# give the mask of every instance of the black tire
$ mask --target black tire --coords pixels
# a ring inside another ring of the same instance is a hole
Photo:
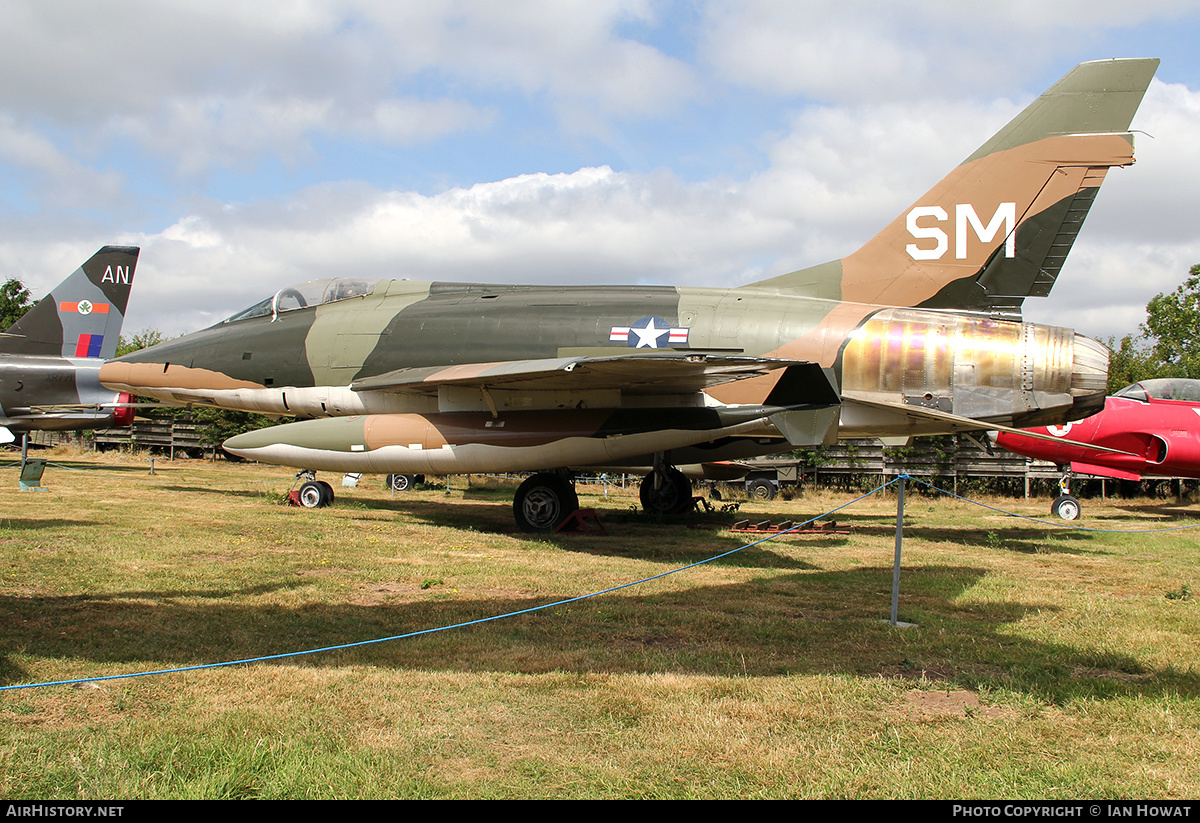
[[[1079,519],[1081,512],[1081,506],[1078,500],[1074,497],[1070,495],[1061,495],[1052,502],[1051,513],[1059,517],[1064,520],[1071,521]]]
[[[334,491],[332,486],[326,481],[316,481],[321,488],[325,498],[325,501],[323,505],[331,505],[334,501]]]
[[[416,476],[405,474],[392,474],[387,476],[387,484],[393,491],[404,492],[409,491],[415,486],[418,481]]]
[[[315,481],[308,481],[301,485],[298,496],[299,502],[302,507],[309,508],[319,508],[328,505],[329,500],[326,492],[321,482]],[[330,491],[328,496],[332,497],[332,491]]]
[[[571,484],[558,474],[542,473],[526,479],[515,493],[513,506],[515,519],[521,531],[533,533],[551,533],[579,507],[578,498]]]
[[[748,482],[746,486],[746,490],[749,497],[754,500],[765,501],[773,500],[776,496],[776,488],[770,481],[762,479],[757,479]]]
[[[643,509],[646,513],[658,516],[673,514],[680,511],[692,502],[692,482],[680,471],[674,467],[667,469],[665,481],[656,487],[654,473],[648,474],[643,480],[640,487],[640,498]]]

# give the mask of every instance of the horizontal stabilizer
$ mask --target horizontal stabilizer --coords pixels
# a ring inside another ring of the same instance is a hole
[[[820,445],[831,445],[837,443],[838,427],[841,409],[839,404],[831,407],[785,411],[772,415],[768,418],[791,445],[798,447],[808,447]]]
[[[995,431],[1063,444],[1082,446],[1099,451],[1104,451],[1119,454],[1130,454],[1120,450],[1080,443],[1053,436],[1016,428],[982,420],[978,420],[922,406],[915,406],[902,403],[883,401],[865,397],[856,393],[847,393],[842,400],[848,405],[855,404],[871,408],[911,421],[916,426],[924,422],[933,422],[939,424],[942,433],[954,433],[978,431]]]
[[[1136,481],[1142,480],[1142,475],[1137,473],[1120,469],[1075,461],[1071,461],[1070,468],[1072,473],[1123,480]]]

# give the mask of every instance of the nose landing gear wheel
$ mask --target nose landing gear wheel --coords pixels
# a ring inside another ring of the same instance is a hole
[[[333,499],[332,487],[322,481],[308,481],[301,486],[298,495],[299,503],[306,508],[319,508],[328,505]]]
[[[1064,520],[1073,521],[1079,519],[1081,512],[1081,506],[1078,500],[1070,495],[1061,495],[1052,502],[1051,513],[1059,517]]]

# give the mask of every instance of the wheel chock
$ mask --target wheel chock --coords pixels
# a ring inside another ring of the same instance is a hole
[[[598,534],[605,535],[606,530],[595,509],[576,509],[561,523],[555,529],[555,534],[582,534],[587,535]]]
[[[777,524],[767,520],[756,522],[748,520],[742,520],[734,523],[730,530],[735,533],[756,534],[774,534],[785,532],[792,534],[851,534],[849,526],[839,526],[836,521],[812,522],[796,528],[794,521],[786,520]]]

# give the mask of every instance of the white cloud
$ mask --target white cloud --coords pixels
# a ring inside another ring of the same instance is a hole
[[[115,171],[94,169],[82,164],[61,150],[49,139],[36,131],[13,122],[10,117],[0,114],[0,163],[17,170],[27,199],[44,207],[89,208],[102,208],[110,205],[118,198],[123,186],[123,176]]]
[[[770,0],[713,0],[702,6],[702,34],[699,51],[703,61],[722,80],[768,94],[842,102],[918,100],[949,94],[988,94],[1029,81],[1064,54],[1105,42],[1106,33],[1125,26],[1196,16],[1195,4],[1180,0],[1151,0],[1133,5],[1120,0],[1047,2],[1036,0],[981,4],[946,0],[882,3],[871,0],[813,0],[803,3],[781,3]],[[1155,56],[1125,54],[1108,56]]]
[[[410,192],[378,192],[361,187],[313,187],[287,204],[216,208],[184,218],[164,231],[139,237],[143,252],[129,323],[157,327],[170,333],[194,329],[231,314],[290,282],[332,276],[544,283],[657,283],[737,285],[747,261],[786,235],[791,223],[752,213],[739,191],[704,185],[686,185],[667,174],[644,176],[616,173],[607,168],[587,168],[571,174],[534,174],[425,196]]]
[[[105,5],[15,0],[0,5],[0,169],[23,184],[0,221],[28,236],[3,246],[50,287],[102,243],[138,241],[145,247],[130,322],[174,333],[219,319],[289,282],[333,274],[521,282],[646,282],[725,287],[849,254],[968,154],[1026,102],[1034,78],[1117,25],[1135,25],[1185,14],[1188,4],[1151,0],[1133,7],[1115,0],[1017,1],[984,7],[947,0],[917,4],[705,2],[693,6],[638,0],[504,4],[458,0],[316,0],[266,5],[217,0],[123,0]],[[1192,226],[1200,183],[1200,121],[1196,91],[1155,83],[1135,123],[1156,139],[1139,138],[1139,165],[1112,173],[1053,296],[1029,307],[1099,336],[1124,330],[1154,292],[1172,289],[1199,254]],[[399,168],[346,164],[360,178],[305,186],[255,177],[264,156],[317,175],[342,151],[384,145]],[[406,171],[404,147],[433,146],[449,136],[447,153],[421,155],[430,175],[468,183],[429,195],[395,187]],[[664,171],[623,171],[615,154],[574,151],[582,135],[664,159]],[[105,208],[120,196],[161,210],[122,232],[128,207],[85,221],[68,209]],[[736,150],[759,150],[752,175],[726,179],[718,161]],[[218,168],[239,169],[237,193],[215,201],[204,181]],[[673,159],[694,154],[719,169],[700,182],[682,181]],[[669,140],[650,130],[624,132],[634,121],[676,125]],[[130,193],[130,181],[148,168],[170,170]],[[661,37],[665,19],[690,21]],[[524,151],[518,163],[504,155],[518,143]],[[540,145],[555,155],[542,165]],[[754,131],[735,120],[748,113]]]
[[[263,153],[275,153],[290,161],[305,156],[314,137],[332,135],[390,144],[407,144],[489,126],[498,115],[494,107],[472,103],[471,98],[507,91],[545,97],[571,131],[588,135],[607,134],[612,118],[660,116],[699,91],[689,66],[617,31],[625,23],[653,23],[652,5],[642,0],[502,4],[428,0],[418,3],[322,0],[276,4],[250,4],[219,0],[164,3],[134,0],[98,5],[17,0],[0,5],[0,106],[17,119],[128,137],[188,174],[216,167],[242,167]]]

